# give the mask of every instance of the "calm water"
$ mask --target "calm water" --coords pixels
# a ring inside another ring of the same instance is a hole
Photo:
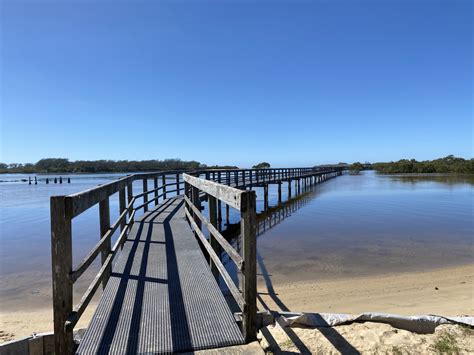
[[[259,260],[271,274],[274,282],[280,282],[318,278],[346,277],[388,272],[406,271],[468,263],[473,261],[473,217],[474,177],[425,177],[379,176],[370,171],[357,176],[345,175],[325,182],[294,201],[266,216],[260,216],[258,244]],[[0,175],[0,307],[14,307],[22,299],[21,307],[50,301],[50,249],[49,196],[77,192],[115,179],[126,174],[70,175],[72,184],[45,184],[43,175],[37,186],[20,181],[29,175]],[[98,208],[93,208],[73,221],[73,247],[76,264],[99,239]],[[111,220],[118,218],[118,196],[111,198]],[[274,185],[270,190],[270,204],[277,205],[277,191]],[[263,192],[257,188],[259,212],[263,207]],[[83,283],[78,284],[78,292],[87,286],[89,274],[85,276]],[[142,192],[138,181],[134,187],[134,192]],[[232,213],[231,222],[237,222],[237,216]],[[287,189],[283,186],[285,200]]]
[[[435,176],[382,176],[370,171],[359,175],[344,175],[323,183],[283,210],[277,210],[266,218],[262,218],[259,226],[262,233],[258,239],[259,260],[273,276],[273,282],[281,282],[357,276],[385,273],[410,271],[464,264],[473,262],[473,252],[474,230],[473,225],[474,177]],[[268,228],[270,218],[283,221],[272,228]],[[277,199],[276,190],[273,190],[273,202]],[[267,228],[263,228],[264,219]]]

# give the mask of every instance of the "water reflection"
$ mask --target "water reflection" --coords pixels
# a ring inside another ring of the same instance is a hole
[[[387,178],[404,183],[411,184],[425,184],[428,182],[432,182],[447,185],[474,185],[474,175],[463,175],[441,174],[432,175],[424,174],[417,174],[413,175],[390,175],[386,176]],[[377,175],[380,177],[384,177],[384,175]]]
[[[274,193],[270,204],[275,206],[258,214],[258,251],[274,281],[285,282],[326,278],[330,279],[387,273],[417,271],[432,268],[460,265],[472,262],[473,244],[473,205],[474,197],[473,176],[423,176],[379,175],[370,171],[357,175],[345,175],[326,182],[279,206]],[[239,248],[239,224],[235,222],[223,233]],[[257,196],[263,194],[257,190]]]

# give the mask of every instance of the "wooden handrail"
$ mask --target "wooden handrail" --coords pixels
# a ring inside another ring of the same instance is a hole
[[[242,271],[244,267],[244,260],[239,254],[229,243],[221,234],[201,213],[192,203],[190,199],[186,196],[184,196],[185,202],[186,200],[187,205],[200,220],[208,229],[214,238],[218,241],[220,245],[227,253],[231,259],[237,267],[239,271]]]
[[[225,185],[220,184],[215,182],[198,178],[187,174],[183,174],[183,178],[185,182],[192,185],[196,188],[224,202],[235,209],[240,210],[241,206],[241,197],[244,191]]]

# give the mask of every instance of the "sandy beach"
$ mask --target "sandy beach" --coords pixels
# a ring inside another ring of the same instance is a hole
[[[432,314],[449,316],[466,315],[474,315],[474,264],[469,265],[432,270],[424,272],[416,272],[392,274],[344,279],[315,281],[303,281],[292,283],[273,284],[273,289],[267,286],[262,276],[259,280],[259,290],[261,299],[271,310],[290,310],[296,312],[359,313],[366,312],[381,312],[405,315]]]
[[[473,286],[474,282],[474,265],[461,266],[427,271],[346,279],[328,280],[317,282],[313,281],[277,284],[268,290],[263,277],[259,279],[260,305],[262,309],[262,300],[271,310],[289,310],[293,311],[350,313],[373,312],[385,312],[405,315],[426,314],[434,314],[452,316],[474,314]],[[22,303],[14,300],[14,294],[11,300],[3,300],[0,318],[0,338],[2,342],[30,335],[36,333],[52,331],[52,310],[45,301],[48,293],[29,294],[29,304],[27,309],[15,308]],[[93,303],[84,314],[78,326],[80,328],[86,326],[95,308]],[[38,297],[38,307],[34,307],[34,297]]]

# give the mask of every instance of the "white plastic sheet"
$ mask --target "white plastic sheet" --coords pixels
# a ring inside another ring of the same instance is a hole
[[[448,317],[433,315],[425,315],[405,316],[383,313],[364,313],[356,315],[352,314],[322,313],[299,313],[281,312],[279,314],[280,318],[278,322],[281,326],[291,326],[324,327],[328,327],[356,322],[377,322],[389,324],[394,327],[422,334],[426,334],[433,333],[437,326],[443,324],[461,324],[474,327],[474,317]]]

